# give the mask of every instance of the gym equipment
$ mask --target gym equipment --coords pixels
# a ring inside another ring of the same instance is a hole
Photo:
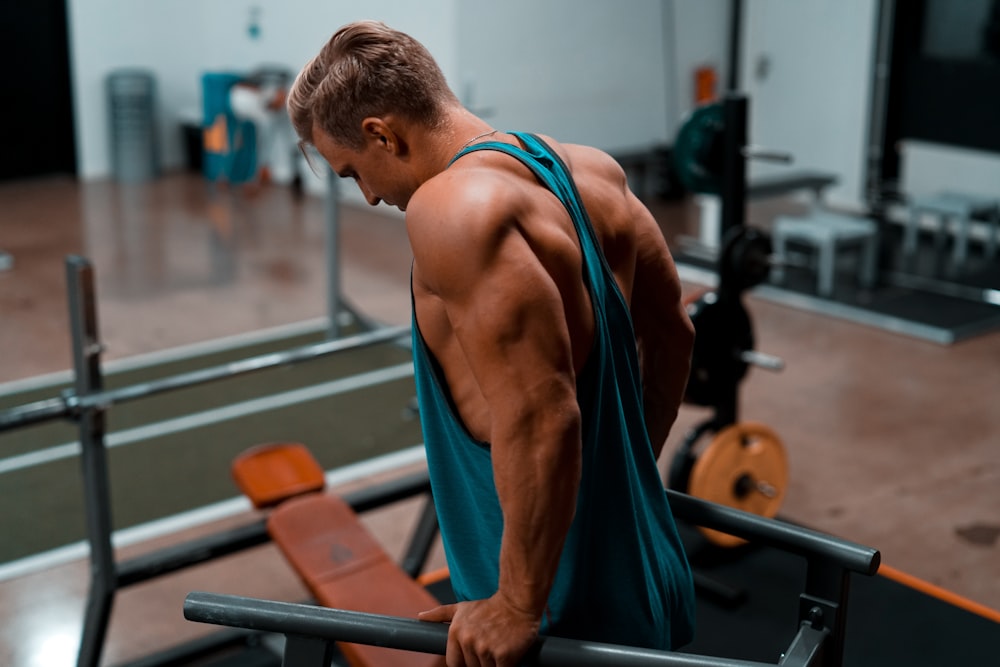
[[[692,355],[692,365],[684,401],[693,404],[708,407],[716,407],[729,402],[732,390],[745,375],[749,365],[745,359],[744,351],[752,350],[754,344],[753,333],[748,314],[743,308],[737,308],[719,299],[718,293],[714,291],[705,291],[696,295],[685,307],[695,327],[696,337]]]
[[[722,429],[702,455],[696,458],[689,473],[688,492],[693,496],[771,518],[775,518],[783,500],[788,478],[788,466],[784,448],[775,432],[764,424],[743,422]],[[714,530],[702,528],[702,533],[717,545],[731,547],[742,545],[745,540]]]
[[[754,337],[749,316],[740,298],[742,292],[762,282],[769,273],[771,248],[769,238],[760,231],[746,227],[729,230],[719,258],[718,267],[720,279],[718,289],[699,292],[685,305],[696,331],[690,378],[686,389],[685,402],[697,405],[730,409],[727,404],[735,402],[734,389],[751,364],[774,370],[781,370],[782,363],[779,359],[754,351]]]
[[[746,118],[747,100],[746,96],[730,93],[722,102],[699,106],[688,116],[674,140],[673,158],[678,180],[689,192],[731,196],[733,187],[739,185],[740,172],[745,173],[733,158],[742,163],[744,159],[763,160],[770,162],[790,163],[793,159],[790,153],[746,145]],[[765,197],[780,192],[805,187],[819,191],[837,180],[833,176],[812,172],[805,172],[789,177],[764,179],[758,188],[752,190],[751,195]],[[746,193],[745,181],[741,192]]]
[[[828,298],[833,292],[837,254],[843,248],[853,248],[858,250],[858,281],[865,289],[874,287],[877,267],[878,233],[876,222],[868,219],[822,211],[816,211],[807,216],[776,216],[772,229],[773,242],[778,255],[784,257],[788,243],[803,245],[815,250],[818,257],[816,273],[817,277],[817,293]],[[784,279],[784,265],[788,261],[783,261],[772,268],[771,274],[772,282],[779,283]]]
[[[708,104],[696,108],[682,126],[675,140],[673,154],[679,181],[691,192],[719,194],[724,163],[722,140],[724,129],[724,116],[722,104]]]
[[[766,233],[742,225],[727,230],[718,262],[719,284],[717,289],[700,293],[686,305],[696,333],[685,403],[714,408],[714,415],[689,431],[672,459],[667,480],[669,488],[734,507],[758,512],[764,516],[774,517],[780,507],[788,477],[787,464],[781,441],[771,429],[759,424],[738,424],[738,391],[750,365],[776,371],[783,369],[783,360],[754,350],[753,326],[742,300],[742,293],[763,281],[770,272],[771,243]],[[709,541],[723,547],[736,546],[744,542],[717,531],[701,530]],[[694,450],[702,437],[711,432],[717,435],[698,453]]]
[[[772,243],[765,232],[745,226],[735,230],[729,230],[724,240],[722,252],[719,259],[718,267],[721,290],[735,292],[737,295],[761,283],[768,277],[772,264]]]
[[[111,390],[96,389],[92,391],[79,386],[57,397],[29,403],[0,412],[0,432],[60,418],[75,420],[88,410],[104,410],[116,404],[141,399],[158,394],[231,378],[250,373],[307,361],[346,351],[408,338],[410,329],[406,326],[384,328],[275,353],[258,356]],[[92,331],[89,323],[72,323],[83,328],[79,331],[74,327],[74,334],[82,337],[84,344],[80,350],[74,349],[83,356],[77,361],[89,366],[97,361],[103,349],[96,337],[96,327]],[[92,281],[92,269],[86,260],[70,257],[69,262],[71,288],[92,286],[79,286],[72,284],[80,280]],[[70,308],[88,308],[94,305],[89,302],[75,299]],[[91,314],[87,313],[73,313],[89,319]],[[81,296],[86,296],[86,290],[81,290]]]
[[[822,204],[825,190],[837,184],[839,179],[833,173],[802,169],[792,171],[757,177],[748,183],[748,199],[761,199],[786,195],[793,192],[804,190],[809,191],[812,195],[813,204],[817,206]]]
[[[810,530],[726,507],[668,490],[670,505],[680,520],[724,531],[756,543],[772,545],[805,558],[807,565],[806,587],[800,597],[797,632],[777,664],[788,666],[816,666],[833,667],[842,666],[850,572],[873,576],[881,564],[879,551]],[[333,641],[361,643],[439,654],[445,653],[447,629],[444,625],[392,617],[203,592],[192,592],[185,599],[184,616],[192,621],[286,634],[284,662],[285,667],[328,667]],[[542,637],[526,664],[548,667],[565,665],[601,667],[643,665],[722,667],[762,667],[765,663]]]
[[[673,153],[675,169],[679,181],[693,191],[719,195],[721,202],[720,225],[720,239],[731,229],[744,226],[747,187],[745,159],[750,151],[746,144],[748,101],[746,96],[730,93],[722,103],[700,107],[694,111],[678,132]]]
[[[713,500],[736,507],[759,510],[766,516],[776,516],[787,481],[787,467],[781,442],[773,432],[760,425],[737,425],[738,389],[751,364],[770,370],[780,370],[784,363],[776,357],[755,351],[752,323],[742,301],[742,293],[768,278],[773,262],[771,240],[765,233],[745,225],[746,193],[746,159],[752,156],[789,162],[790,156],[754,149],[746,145],[748,102],[746,96],[731,94],[722,103],[697,108],[679,131],[674,153],[679,179],[692,191],[721,195],[721,251],[717,256],[718,288],[698,294],[685,305],[696,332],[685,402],[715,409],[713,416],[689,430],[672,460],[667,476],[668,488],[696,495],[709,494]],[[724,547],[743,543],[715,531],[701,531],[710,541]],[[695,453],[695,444],[709,432],[717,434],[700,455]]]
[[[935,239],[936,247],[941,248],[950,218],[956,220],[955,239],[951,256],[951,269],[961,270],[967,258],[969,233],[973,219],[985,219],[989,224],[984,252],[987,259],[994,259],[1000,244],[1000,199],[983,196],[953,192],[941,192],[933,195],[912,197],[909,205],[910,211],[905,227],[902,252],[906,259],[912,262],[917,250],[917,237],[922,217],[926,215],[935,216]]]
[[[33,402],[0,412],[0,433],[56,419],[67,419],[78,425],[85,515],[90,558],[90,583],[77,662],[78,667],[98,666],[117,590],[269,542],[263,522],[156,551],[118,563],[111,543],[112,523],[106,436],[106,412],[112,405],[267,369],[293,364],[376,344],[397,341],[408,342],[409,327],[384,328],[277,353],[273,353],[125,387],[105,391],[101,359],[103,348],[99,338],[94,271],[90,261],[75,255],[65,259],[73,356],[74,388],[54,398]],[[427,478],[419,476],[405,478],[345,500],[358,512],[430,490]],[[213,640],[216,647],[231,644],[235,639],[230,634]],[[214,646],[208,641],[190,650],[202,654]],[[189,652],[180,651],[184,659],[190,658]]]
[[[336,609],[316,608],[282,602],[200,592],[193,592],[185,599],[184,612],[188,620],[282,633],[287,637],[282,667],[328,667],[332,641],[350,641],[443,655],[447,645],[447,627],[441,624],[426,623],[398,617],[367,614]],[[768,667],[769,663],[754,662],[657,651],[604,643],[576,641],[554,637],[541,639],[529,658],[520,664],[537,667],[620,667],[658,666],[669,667]]]
[[[318,602],[327,607],[342,607],[361,612],[388,614],[415,618],[418,613],[438,606],[439,602],[391,559],[361,523],[358,517],[344,501],[332,494],[324,493],[325,481],[323,470],[304,445],[297,443],[277,443],[256,446],[244,452],[233,462],[232,473],[237,485],[258,509],[271,510],[267,520],[268,532]],[[360,644],[342,643],[338,646],[352,667],[437,667],[444,663],[439,657],[426,654],[419,655]],[[425,556],[436,533],[436,515],[430,499],[427,508],[435,530],[427,531],[422,542]]]

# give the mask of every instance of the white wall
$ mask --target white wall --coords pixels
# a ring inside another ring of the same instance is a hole
[[[667,41],[665,46],[669,55],[668,60],[674,63],[672,70],[672,92],[669,109],[671,136],[675,135],[694,106],[694,70],[702,65],[714,67],[718,75],[717,94],[723,95],[728,78],[729,60],[729,37],[731,10],[731,0],[664,0],[664,6]]]
[[[168,169],[183,163],[180,123],[201,111],[200,77],[205,71],[247,70],[266,62],[299,69],[342,23],[361,18],[377,18],[414,35],[428,46],[461,98],[498,127],[546,132],[566,141],[584,141],[613,151],[671,140],[691,107],[693,68],[707,63],[718,68],[720,87],[726,80],[730,0],[509,0],[503,3],[486,0],[369,0],[363,3],[302,0],[68,0],[79,176],[86,179],[110,175],[109,131],[105,79],[117,68],[140,67],[153,71],[157,82],[162,165]],[[859,208],[864,202],[865,157],[878,0],[753,0],[745,3],[741,81],[751,100],[750,141],[795,154],[796,166],[831,171],[842,179],[829,198],[833,204]],[[903,156],[904,188],[920,191],[979,182],[982,174],[1000,171],[1000,155],[982,154],[969,161],[964,150],[908,144]],[[261,36],[253,40],[247,30],[253,8],[257,8]],[[752,162],[751,176],[787,168]]]
[[[877,16],[877,0],[753,0],[744,3],[745,11],[741,81],[750,98],[750,143],[792,152],[796,167],[828,171],[840,176],[840,184],[828,194],[829,203],[854,208],[864,204],[864,182]],[[751,176],[777,172],[787,167],[752,161],[748,169]]]
[[[708,62],[724,67],[729,0],[630,0],[627,12],[621,4],[604,0],[513,0],[502,4],[488,0],[432,0],[418,4],[402,0],[370,0],[364,4],[320,0],[69,0],[78,164],[81,178],[106,178],[111,172],[106,77],[114,69],[136,67],[152,70],[157,82],[162,167],[173,168],[183,163],[180,123],[201,116],[201,75],[207,71],[245,71],[264,63],[299,69],[342,23],[361,18],[377,18],[414,35],[429,47],[462,100],[499,127],[548,133],[562,140],[585,142],[615,151],[670,141],[690,107],[692,67]],[[259,20],[260,34],[255,40],[247,34],[253,7]],[[363,201],[350,185],[341,189],[348,202]],[[322,192],[326,184],[321,177],[306,183],[311,191]]]
[[[742,79],[751,101],[750,142],[793,152],[796,166],[833,172],[840,177],[840,185],[830,192],[829,202],[836,206],[864,209],[867,150],[879,0],[752,0],[746,3]],[[1000,195],[1000,154],[905,139],[901,144],[901,189],[907,195],[924,195],[944,190],[961,191],[994,196]],[[750,176],[778,172],[786,167],[751,162]],[[964,9],[969,12],[981,10],[983,2],[976,1]]]
[[[82,178],[103,178],[111,173],[106,78],[115,69],[137,67],[150,70],[157,79],[161,164],[168,169],[183,162],[180,124],[201,112],[200,76],[207,71],[246,71],[262,63],[283,65],[297,71],[341,24],[360,18],[377,18],[414,35],[430,48],[459,96],[475,109],[490,108],[489,120],[501,127],[546,132],[565,140],[587,142],[612,150],[646,145],[671,139],[683,112],[676,94],[668,106],[668,86],[674,74],[665,45],[666,7],[672,7],[674,0],[631,0],[625,12],[621,4],[599,0],[516,0],[500,3],[483,0],[432,0],[418,4],[401,0],[369,0],[363,4],[315,0],[69,0],[69,11],[79,171]],[[683,36],[674,49],[684,66],[704,58],[704,45],[724,42],[726,26],[704,25],[710,39],[697,38],[703,27],[696,19],[676,31]],[[253,7],[259,19],[260,35],[255,40],[247,34]],[[698,18],[705,11],[686,8],[674,14]],[[726,0],[705,3],[724,6]]]
[[[1000,154],[915,140],[901,141],[901,185],[904,192],[910,195],[930,195],[943,191],[960,192],[1000,197]]]
[[[663,2],[656,0],[631,0],[627,3],[568,0],[510,0],[501,3],[490,0],[466,0],[458,4],[459,94],[465,104],[488,119],[497,128],[547,133],[562,141],[587,143],[611,150],[648,146],[672,136],[667,109],[667,69],[664,42]]]
[[[163,167],[179,166],[183,160],[179,123],[192,113],[201,114],[201,75],[207,71],[247,71],[262,63],[284,65],[297,72],[341,24],[361,18],[378,18],[424,41],[451,80],[455,74],[457,55],[454,37],[455,4],[460,0],[423,0],[419,4],[403,0],[367,0],[363,4],[320,0],[80,0],[68,0],[69,27],[79,176],[86,179],[105,177],[111,172],[109,127],[105,79],[115,69],[137,67],[151,70],[157,83],[161,155]],[[260,34],[255,40],[247,34],[252,8],[258,8]]]

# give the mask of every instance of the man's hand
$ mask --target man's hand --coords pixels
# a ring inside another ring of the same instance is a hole
[[[419,619],[423,621],[450,623],[447,646],[446,661],[447,667],[515,667],[537,639],[539,621],[530,614],[513,606],[498,594],[486,599],[441,606],[419,614]]]

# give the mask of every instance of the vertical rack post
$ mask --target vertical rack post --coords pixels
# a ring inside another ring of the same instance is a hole
[[[340,337],[341,287],[339,233],[340,221],[339,198],[339,177],[328,167],[327,172],[328,187],[325,204],[326,236],[326,251],[328,278],[327,298],[328,302],[328,320],[327,339],[332,340]]]
[[[725,277],[732,274],[727,264],[729,255],[725,248],[734,230],[744,227],[746,222],[747,179],[746,156],[748,113],[749,104],[747,95],[731,92],[725,96],[723,104],[723,128],[722,139],[724,155],[720,189],[721,209],[721,221],[718,240],[721,251],[718,258],[717,272],[719,279],[717,294],[720,301],[731,301],[728,308],[744,311],[739,290],[727,284]],[[735,382],[717,402],[714,419],[715,431],[736,423],[738,417],[739,389]]]
[[[800,623],[809,624],[817,630],[824,630],[830,633],[830,640],[823,642],[821,647],[822,657],[820,664],[826,667],[841,667],[844,663],[844,647],[846,635],[846,617],[850,586],[850,572],[840,564],[829,560],[815,557],[808,559],[805,591],[800,596],[800,604],[799,617]]]
[[[740,89],[741,50],[743,18],[743,0],[730,0],[730,13],[729,36],[727,91],[736,91]]]
[[[728,94],[723,105],[724,130],[723,135],[723,149],[725,153],[720,196],[722,204],[720,232],[720,247],[730,229],[744,225],[746,214],[746,159],[744,153],[747,142],[748,98],[740,94]]]
[[[81,408],[76,415],[80,442],[87,538],[90,550],[91,576],[80,647],[77,662],[78,667],[96,667],[99,663],[117,587],[117,573],[111,541],[112,519],[105,439],[106,427],[104,407]],[[99,341],[93,268],[89,261],[79,256],[69,256],[66,263],[76,399],[103,390],[103,377],[100,362],[102,347]]]

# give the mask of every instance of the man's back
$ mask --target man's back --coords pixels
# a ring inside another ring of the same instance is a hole
[[[425,339],[441,365],[458,410],[469,431],[479,440],[488,442],[491,422],[484,396],[455,337],[455,308],[448,312],[441,297],[422,279],[427,270],[448,274],[434,283],[459,284],[469,291],[465,307],[474,313],[488,312],[505,300],[523,298],[525,286],[545,293],[538,306],[558,312],[570,340],[573,371],[579,374],[591,350],[594,326],[591,302],[582,276],[581,249],[574,226],[563,204],[519,161],[495,151],[479,151],[462,157],[438,177],[427,182],[412,199],[407,214],[408,228],[415,255],[413,274],[415,308]],[[585,146],[561,145],[545,137],[570,169],[604,255],[626,302],[632,304],[636,272],[673,270],[660,231],[646,209],[628,192],[622,169],[605,153]],[[635,305],[663,312],[676,305],[664,289],[662,306],[644,301]],[[424,206],[432,211],[425,222]],[[518,145],[510,136],[503,141]]]

